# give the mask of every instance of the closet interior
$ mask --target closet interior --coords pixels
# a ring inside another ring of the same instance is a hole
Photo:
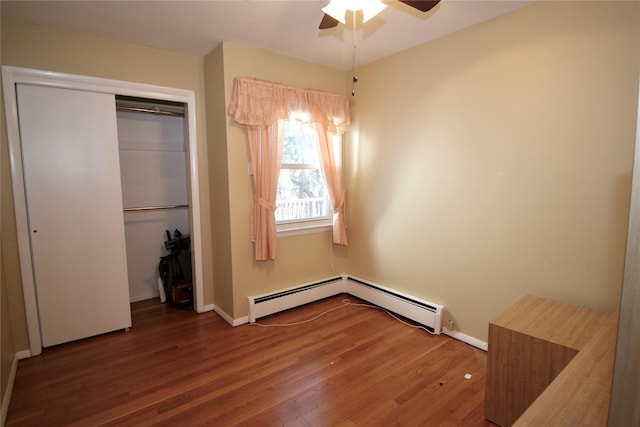
[[[187,129],[185,122],[185,104],[174,102],[122,96],[116,96],[116,111],[123,207],[129,286],[129,297],[132,302],[164,296],[158,270],[160,258],[169,254],[164,242],[168,239],[166,229],[173,238],[176,229],[185,236],[190,234],[187,174],[188,158],[186,149]]]

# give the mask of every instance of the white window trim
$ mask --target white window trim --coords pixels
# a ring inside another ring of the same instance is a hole
[[[316,164],[306,163],[281,163],[280,169],[308,169],[313,170],[320,169],[320,165]]]
[[[286,237],[332,231],[333,225],[331,214],[327,217],[320,218],[309,220],[305,220],[282,222],[276,224],[277,233],[277,237],[281,238]]]

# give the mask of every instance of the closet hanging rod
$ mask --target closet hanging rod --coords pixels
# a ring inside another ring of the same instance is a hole
[[[182,205],[178,205],[158,206],[142,207],[124,208],[123,211],[126,212],[150,211],[159,210],[166,210],[182,208],[188,208],[189,206],[188,204],[184,204]]]
[[[175,111],[162,110],[157,108],[148,108],[128,106],[121,106],[119,105],[115,107],[117,111],[125,111],[141,113],[146,113],[164,115],[182,117],[184,116],[184,113]]]

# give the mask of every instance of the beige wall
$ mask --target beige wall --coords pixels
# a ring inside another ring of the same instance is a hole
[[[112,40],[26,24],[2,21],[1,64],[143,83],[192,90],[196,94],[197,116],[197,147],[199,155],[199,178],[201,207],[204,283],[204,304],[213,304],[211,230],[209,186],[205,119],[204,82],[202,58]],[[15,238],[15,222],[5,228],[5,207],[12,211],[11,185],[3,169],[2,190],[2,216],[3,244],[8,237],[10,245],[3,254],[5,261],[11,256],[11,263],[4,263],[7,269],[6,284],[12,310],[22,310],[20,277],[17,263],[17,246]],[[23,313],[13,325],[18,350],[27,349],[26,322]],[[1,132],[3,153],[7,147],[6,131]],[[3,159],[3,168],[9,164]],[[4,114],[1,119],[4,128]]]
[[[230,222],[229,197],[229,166],[227,160],[227,131],[226,126],[227,108],[225,96],[223,53],[223,45],[221,44],[204,58],[204,67],[207,113],[207,133],[212,201],[212,212],[214,288],[215,304],[226,313],[231,315],[233,311],[233,289]]]
[[[349,273],[445,305],[458,331],[486,341],[488,321],[526,293],[611,311],[619,302],[624,257],[637,103],[639,59],[638,2],[540,2],[505,16],[368,65],[361,70],[353,110],[356,121],[349,150],[348,185],[350,221]]]
[[[337,275],[346,271],[346,253],[345,248],[331,245],[329,232],[278,239],[278,259],[274,261],[254,261],[253,245],[250,241],[249,230],[249,214],[252,197],[250,178],[247,167],[248,163],[246,136],[244,129],[237,125],[227,116],[227,149],[229,209],[230,220],[229,224],[233,285],[233,317],[238,318],[247,314],[246,297]],[[230,42],[223,42],[225,105],[227,110],[231,98],[233,82],[236,76],[249,76],[274,81],[292,86],[312,88],[337,93],[344,93],[348,90],[346,73],[306,62],[269,53]]]

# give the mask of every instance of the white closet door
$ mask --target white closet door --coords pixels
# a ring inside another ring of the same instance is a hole
[[[34,273],[42,342],[45,347],[129,327],[131,320],[128,291],[126,255],[118,154],[117,128],[114,95],[29,85],[17,85],[17,91],[24,174]]]

